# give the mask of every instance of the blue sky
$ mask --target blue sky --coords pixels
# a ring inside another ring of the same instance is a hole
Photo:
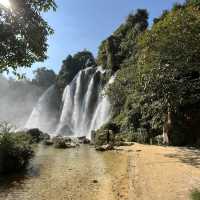
[[[125,19],[128,14],[138,8],[144,8],[148,9],[150,16],[149,22],[152,23],[153,18],[160,16],[160,15],[164,9],[170,9],[175,2],[181,3],[185,0],[56,0],[58,7],[57,11],[53,12],[45,13],[44,17],[53,28],[55,30],[55,34],[49,37],[48,44],[49,44],[48,55],[49,58],[43,63],[38,63],[34,64],[32,68],[27,71],[27,76],[31,78],[32,76],[31,71],[37,68],[44,66],[53,69],[57,73],[59,70],[63,59],[69,54],[73,54],[84,49],[87,49],[93,52],[96,57],[98,48],[102,40],[109,36]]]

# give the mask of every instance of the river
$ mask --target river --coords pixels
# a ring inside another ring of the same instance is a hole
[[[99,152],[95,151],[93,147],[84,145],[74,149],[65,149],[65,150],[39,145],[36,149],[36,155],[30,163],[26,172],[19,175],[13,175],[9,177],[0,177],[0,200],[103,200],[101,199],[109,200],[126,199],[123,192],[126,191],[127,169],[127,155],[122,151]]]

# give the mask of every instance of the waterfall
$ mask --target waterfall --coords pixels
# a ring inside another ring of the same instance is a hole
[[[102,97],[102,93],[104,86],[102,82],[102,78],[105,74],[105,71],[100,67],[95,68],[88,68],[79,72],[74,79],[70,84],[66,86],[65,91],[63,94],[63,106],[61,115],[57,130],[57,134],[63,134],[77,136],[90,136],[91,130],[98,128],[109,119],[110,105],[107,98]],[[95,123],[92,123],[94,118],[98,118],[100,117],[99,121],[95,120]],[[99,104],[102,104],[101,108],[99,108]],[[98,108],[101,109],[98,113]]]
[[[45,132],[51,133],[51,132],[55,131],[55,127],[57,123],[58,113],[57,109],[58,107],[57,98],[58,100],[58,95],[54,85],[53,85],[46,90],[39,99],[38,102],[34,108],[25,126],[26,129],[37,128]]]
[[[109,85],[113,83],[115,78],[115,75],[113,75],[110,79],[105,87],[101,93],[99,97],[98,103],[98,107],[97,105],[96,110],[92,119],[90,128],[88,132],[87,137],[90,137],[90,134],[92,130],[96,130],[102,126],[104,124],[109,121],[109,120],[111,116],[111,106],[107,96],[106,96],[105,92]]]
[[[80,71],[74,78],[69,85],[66,86],[63,92],[62,99],[62,108],[57,121],[54,116],[52,116],[53,113],[48,112],[49,109],[48,100],[55,97],[55,86],[50,87],[41,97],[38,102],[31,115],[26,125],[26,128],[39,128],[46,131],[49,130],[54,130],[54,134],[68,135],[77,137],[78,136],[85,136],[90,137],[91,131],[99,128],[110,119],[111,107],[110,103],[107,96],[105,95],[105,91],[109,84],[113,82],[114,78],[113,76],[105,86],[103,78],[107,72],[100,67],[90,67]]]

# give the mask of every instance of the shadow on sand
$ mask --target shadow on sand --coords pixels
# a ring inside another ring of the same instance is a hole
[[[170,158],[175,158],[186,164],[188,164],[194,167],[199,168],[200,168],[200,149],[199,149],[192,147],[179,147],[177,151],[175,152],[177,153],[166,154],[165,156],[169,157]]]

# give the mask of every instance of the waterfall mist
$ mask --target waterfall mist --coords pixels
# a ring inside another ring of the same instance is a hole
[[[37,104],[34,108],[27,122],[26,123],[25,128],[29,129],[34,128],[38,128],[43,131],[46,132],[51,133],[55,131],[55,129],[57,122],[58,116],[59,100],[58,96],[59,96],[58,92],[53,84],[52,86],[47,89],[42,95],[39,99]]]
[[[12,79],[8,79],[3,76],[0,76],[0,122],[6,121],[19,128],[24,126],[33,108],[36,104],[40,95],[43,93],[44,89],[33,84],[30,81],[24,80],[17,81]]]

